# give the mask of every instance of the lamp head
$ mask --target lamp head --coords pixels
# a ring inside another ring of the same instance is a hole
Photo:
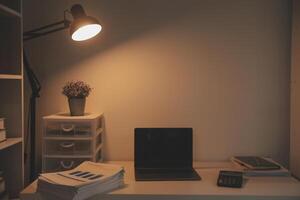
[[[102,28],[98,20],[92,17],[86,15],[86,14],[82,6],[78,4],[76,4],[71,7],[71,13],[73,17],[74,20],[71,22],[70,27],[70,34],[72,39],[76,41],[82,41],[87,40],[95,36],[100,32]]]

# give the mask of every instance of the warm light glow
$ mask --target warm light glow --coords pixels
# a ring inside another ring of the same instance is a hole
[[[102,28],[100,24],[88,24],[90,25],[86,25],[82,27],[81,27],[75,31],[72,35],[72,39],[76,41],[83,41],[91,38],[95,36],[100,32]]]

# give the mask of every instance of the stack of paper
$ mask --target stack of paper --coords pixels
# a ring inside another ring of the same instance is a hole
[[[278,176],[291,176],[291,175],[290,171],[285,168],[281,165],[270,158],[263,158],[265,159],[276,164],[277,165],[281,167],[279,169],[267,170],[260,170],[256,169],[256,170],[248,168],[248,167],[236,161],[236,158],[235,160],[234,157],[230,159],[234,164],[237,169],[243,171],[244,175],[244,176],[253,177],[261,177]]]
[[[1,118],[0,116],[0,129],[5,129],[5,125],[4,122],[5,118]]]
[[[0,142],[1,142],[6,140],[6,132],[4,122],[4,118],[0,118]]]
[[[69,200],[80,200],[88,198],[97,194],[103,193],[122,187],[124,184],[123,176],[124,178],[124,171],[123,167],[117,165],[97,163],[86,161],[74,169],[66,171],[60,172],[41,174],[38,180],[38,186],[37,191],[44,195],[50,196],[54,199]]]
[[[8,194],[6,190],[4,176],[3,178],[3,173],[4,172],[0,171],[0,200],[7,200],[9,199]]]

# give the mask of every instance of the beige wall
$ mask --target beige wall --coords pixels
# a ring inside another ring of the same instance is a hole
[[[300,126],[299,122],[300,116],[300,106],[299,102],[300,98],[300,85],[299,81],[300,71],[300,55],[299,57],[300,49],[300,36],[299,38],[300,30],[300,11],[299,13],[300,5],[300,1],[294,0],[293,3],[293,16],[292,39],[292,51],[291,84],[291,124],[290,153],[290,163],[291,169],[293,174],[300,178],[300,144],[299,146],[300,138]]]
[[[68,110],[66,98],[61,95],[61,87],[68,80],[85,80],[94,88],[92,95],[88,98],[87,111],[104,112],[106,123],[105,148],[105,158],[115,160],[133,160],[133,128],[138,127],[194,127],[194,160],[225,160],[234,155],[258,155],[271,156],[287,165],[289,150],[289,81],[291,2],[286,0],[151,0],[100,0],[71,1],[53,0],[40,3],[36,0],[35,5],[40,4],[40,19],[36,22],[37,14],[31,14],[32,0],[24,3],[29,5],[25,11],[25,27],[30,28],[38,24],[42,25],[60,19],[63,11],[75,2],[81,2],[85,7],[88,14],[99,17],[103,25],[103,33],[94,40],[82,44],[71,41],[67,31],[53,34],[26,44],[26,48],[42,82],[43,90],[38,106],[39,123],[42,116]],[[29,20],[34,17],[33,23]]]

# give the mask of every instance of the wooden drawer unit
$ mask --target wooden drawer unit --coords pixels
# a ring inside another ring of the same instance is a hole
[[[77,166],[84,161],[88,160],[96,162],[102,161],[102,153],[103,139],[102,139],[104,123],[103,122],[103,114],[87,114],[84,116],[70,116],[66,114],[57,114],[43,117],[44,127],[43,139],[42,168],[43,172],[51,172],[71,169]]]

